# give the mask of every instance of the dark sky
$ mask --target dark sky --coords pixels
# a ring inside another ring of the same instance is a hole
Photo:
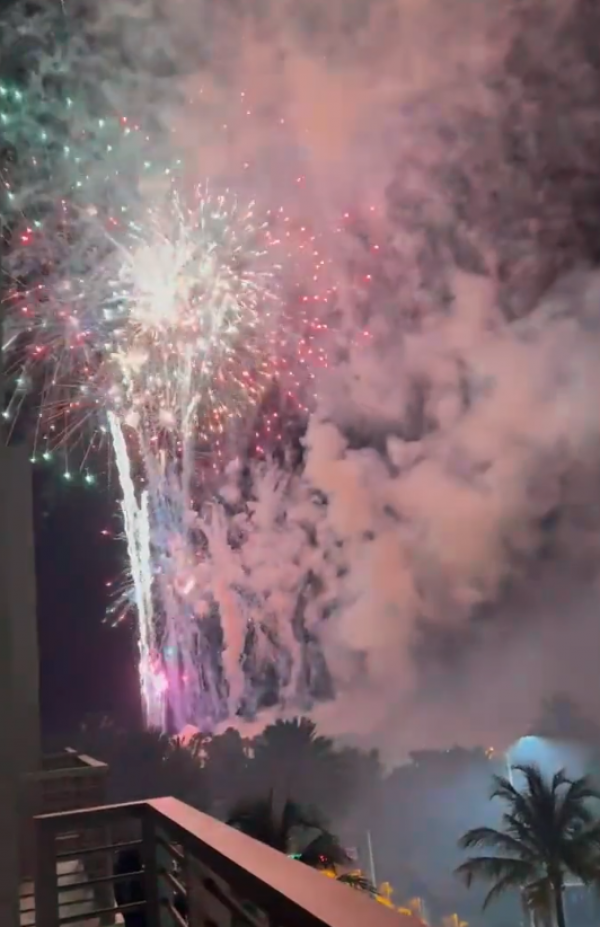
[[[118,506],[104,486],[88,487],[65,483],[59,471],[38,471],[34,474],[34,496],[36,531],[36,562],[38,582],[38,618],[41,665],[41,699],[43,726],[49,737],[70,733],[89,713],[107,712],[125,721],[136,720],[139,709],[136,686],[135,647],[131,623],[114,629],[104,621],[110,598],[106,583],[119,577],[123,564],[123,548],[121,542],[102,534],[102,530],[119,531]]]

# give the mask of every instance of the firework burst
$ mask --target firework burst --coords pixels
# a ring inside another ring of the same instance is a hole
[[[255,203],[244,207],[230,194],[214,196],[197,189],[193,208],[185,207],[177,195],[168,210],[149,210],[144,223],[131,224],[124,245],[117,245],[114,254],[118,267],[101,313],[114,334],[107,357],[108,375],[105,387],[109,404],[127,423],[156,443],[167,437],[171,454],[181,454],[188,443],[224,430],[229,419],[242,416],[244,409],[257,401],[269,378],[269,365],[264,354],[278,322],[277,267],[270,253],[274,244],[266,222],[255,219]]]
[[[138,631],[140,688],[148,723],[164,727],[168,709],[177,724],[219,717],[238,708],[231,649],[225,658],[205,627],[206,603],[199,593],[198,571],[202,559],[195,510],[208,491],[207,470],[216,475],[239,451],[262,457],[286,437],[288,423],[306,414],[313,396],[316,368],[326,363],[321,317],[336,295],[327,280],[325,250],[308,227],[292,220],[283,207],[266,210],[226,190],[216,193],[202,185],[188,194],[182,180],[183,166],[134,119],[115,111],[104,116],[81,95],[65,96],[60,80],[50,98],[34,81],[0,85],[0,125],[10,156],[0,167],[0,206],[9,218],[10,244],[4,267],[11,285],[5,295],[4,348],[8,403],[2,414],[12,428],[32,429],[32,459],[50,459],[58,449],[68,481],[82,469],[86,483],[95,481],[91,469],[104,442],[111,448],[119,483],[129,567],[120,602],[133,603]]]
[[[147,451],[151,443],[173,455],[182,454],[186,443],[223,433],[228,422],[241,417],[248,406],[256,403],[274,371],[267,355],[278,323],[278,264],[271,252],[275,244],[267,222],[255,218],[255,204],[243,205],[230,193],[212,196],[198,187],[189,206],[176,194],[132,221],[100,223],[98,216],[65,211],[57,232],[53,263],[44,282],[24,291],[17,289],[10,295],[6,346],[17,389],[5,417],[15,418],[25,393],[37,388],[42,398],[38,430],[45,448],[72,443],[92,413],[96,424],[106,424],[106,411],[113,411],[124,425],[135,431]]]

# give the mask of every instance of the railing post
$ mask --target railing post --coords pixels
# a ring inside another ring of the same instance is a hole
[[[35,823],[35,850],[36,848],[34,886],[35,920],[36,927],[59,927],[60,920],[59,909],[59,894],[57,872],[56,847],[55,833],[52,826],[38,819]]]
[[[142,857],[144,868],[144,877],[146,908],[146,919],[147,927],[160,927],[161,921],[159,884],[157,853],[156,827],[151,811],[147,806],[142,813]]]
[[[189,927],[204,927],[209,924],[213,927],[247,927],[250,924],[258,924],[251,917],[237,920],[230,906],[223,902],[224,889],[219,890],[213,874],[209,872],[203,864],[190,853],[186,851],[184,864],[185,868],[185,883],[187,891],[188,919]]]
[[[96,885],[93,894],[100,909],[111,908],[115,902],[113,885],[109,882],[104,882]],[[92,868],[95,877],[106,878],[111,876],[113,868],[112,853],[104,851],[95,858]],[[107,845],[111,843],[112,837],[112,829],[108,827],[99,827],[95,832],[97,839],[97,845]],[[114,912],[100,916],[100,927],[111,927],[116,923]]]
[[[172,914],[168,907],[167,902],[173,903],[174,899],[173,887],[167,874],[172,868],[173,862],[172,857],[167,848],[169,840],[168,834],[159,826],[155,826],[155,856],[157,876],[158,910],[160,927],[175,927]]]
[[[206,907],[204,903],[204,897],[205,893],[203,888],[202,877],[199,866],[190,854],[186,850],[184,864],[184,878],[187,894],[188,920],[190,927],[195,927],[204,923],[204,916],[206,912]]]

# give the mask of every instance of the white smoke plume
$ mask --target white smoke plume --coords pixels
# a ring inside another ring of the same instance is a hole
[[[302,190],[322,223],[346,207],[351,220],[343,237],[331,236],[345,312],[338,362],[320,386],[320,405],[308,429],[303,473],[292,489],[303,496],[316,546],[304,544],[309,563],[279,555],[283,534],[296,529],[252,521],[252,546],[268,554],[269,583],[257,579],[258,596],[277,590],[280,616],[291,615],[298,592],[290,578],[317,571],[320,591],[311,621],[331,675],[332,696],[313,708],[324,730],[379,745],[395,756],[416,745],[512,739],[523,730],[541,697],[559,686],[587,699],[596,663],[587,656],[600,640],[594,621],[598,543],[597,480],[600,444],[596,400],[600,290],[597,276],[579,268],[596,264],[598,233],[597,113],[589,95],[600,75],[584,39],[596,13],[578,2],[537,2],[490,11],[480,4],[398,3],[371,4],[363,22],[344,20],[336,3],[311,21],[309,43],[298,16],[265,17],[263,30],[238,22],[239,54],[209,90],[215,108],[234,84],[265,108],[257,138],[238,121],[230,155],[270,168],[269,181],[278,196],[282,190],[276,117],[291,125],[287,151],[300,160],[307,180]],[[246,583],[266,574],[261,566],[245,565]],[[356,338],[364,324],[371,338]]]
[[[527,722],[528,699],[522,715],[503,724],[501,705],[514,684],[522,691],[524,678],[534,691],[538,670],[532,657],[524,653],[517,681],[512,678],[515,655],[493,657],[499,633],[522,635],[529,651],[528,635],[538,633],[534,615],[522,617],[522,625],[511,629],[501,601],[512,590],[554,582],[563,574],[563,594],[578,577],[581,598],[590,596],[588,569],[597,567],[599,529],[595,480],[600,460],[600,426],[595,403],[600,380],[596,361],[600,334],[600,277],[582,274],[564,282],[523,321],[504,323],[477,281],[472,293],[462,278],[453,311],[419,333],[402,338],[380,362],[391,374],[381,383],[384,418],[378,421],[377,404],[367,395],[368,409],[360,409],[361,395],[352,398],[357,415],[344,407],[339,424],[334,413],[311,423],[307,437],[306,472],[313,486],[328,496],[328,519],[344,552],[347,568],[341,606],[322,628],[323,644],[331,664],[351,669],[338,680],[338,693],[349,690],[350,706],[342,696],[323,712],[328,722],[396,743],[434,740],[441,735],[438,717],[448,713],[447,731],[480,741],[495,731],[515,736]],[[483,711],[479,687],[463,686],[469,695],[460,719],[449,720],[457,706],[449,700],[449,690],[462,688],[451,676],[476,673],[483,687],[491,686],[496,704]],[[359,439],[345,430],[352,419],[371,422]],[[409,423],[415,415],[415,389],[418,393],[418,426]],[[397,409],[396,428],[390,427],[391,408]],[[555,620],[554,607],[547,601],[548,621]],[[543,663],[547,656],[542,645],[537,659]],[[579,630],[575,621],[569,629],[575,639]],[[513,619],[524,608],[515,601]]]
[[[505,739],[521,733],[540,697],[558,688],[593,701],[597,648],[600,426],[597,410],[600,283],[593,270],[600,255],[600,69],[592,39],[600,28],[600,10],[585,0],[531,0],[493,5],[471,0],[338,0],[172,1],[164,4],[108,2],[93,22],[94,47],[130,75],[151,77],[130,81],[129,101],[166,124],[194,174],[224,181],[274,207],[284,204],[307,215],[333,257],[340,300],[330,326],[335,337],[334,363],[318,386],[319,402],[306,436],[302,472],[257,472],[250,497],[239,503],[236,477],[205,522],[207,557],[202,568],[207,598],[219,602],[232,707],[242,700],[250,716],[268,681],[243,663],[248,626],[256,626],[259,666],[275,665],[279,711],[312,710],[324,730],[383,747],[391,757],[418,745]]]
[[[279,662],[278,710],[286,713],[310,706],[324,731],[381,747],[392,759],[413,746],[486,742],[499,737],[507,743],[521,732],[540,698],[558,685],[581,696],[593,670],[585,649],[600,636],[590,615],[599,596],[596,579],[600,542],[597,479],[600,468],[600,426],[596,406],[600,377],[596,360],[600,342],[600,276],[583,272],[566,279],[525,319],[512,323],[502,320],[491,292],[476,279],[457,278],[455,309],[422,332],[397,339],[384,357],[377,348],[371,367],[361,358],[367,387],[354,388],[356,365],[350,361],[334,375],[346,384],[345,402],[313,416],[307,434],[304,472],[290,477],[269,466],[255,470],[250,501],[210,538],[204,583],[221,605],[227,652],[239,666],[245,620],[230,620],[232,604],[260,627],[267,660]],[[328,684],[318,693],[316,651],[326,659]],[[306,638],[293,627],[299,609],[316,650],[307,653]],[[414,424],[416,388],[419,392],[419,423]],[[229,489],[226,506],[240,500]]]

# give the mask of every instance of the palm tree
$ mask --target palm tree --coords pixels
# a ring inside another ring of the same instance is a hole
[[[252,791],[263,793],[273,782],[277,782],[285,794],[292,795],[303,805],[312,806],[322,803],[334,814],[345,810],[352,784],[352,774],[347,757],[336,749],[332,740],[319,734],[314,722],[304,716],[284,721],[279,720],[265,728],[254,742],[254,757],[249,767]]]
[[[213,814],[220,817],[226,815],[228,810],[239,797],[247,792],[248,759],[245,742],[237,730],[230,728],[222,733],[205,738],[202,745],[202,763]]]
[[[238,829],[257,840],[287,855],[291,855],[313,868],[323,868],[350,863],[350,857],[338,840],[327,828],[322,818],[315,812],[304,808],[289,798],[278,808],[272,791],[267,798],[252,799],[239,802],[231,811],[228,820],[229,825]]]
[[[127,730],[119,728],[106,717],[88,720],[81,728],[76,743],[77,748],[83,752],[87,752],[108,764],[110,770],[109,785],[109,800],[116,803],[143,800],[162,795],[171,795],[205,811],[209,805],[205,771],[196,755],[176,738],[172,738],[158,730]]]
[[[459,866],[456,872],[469,887],[476,878],[493,883],[484,901],[484,908],[506,891],[517,888],[531,904],[538,898],[551,896],[558,927],[565,927],[563,896],[565,876],[571,875],[585,884],[597,883],[600,876],[600,821],[593,815],[589,802],[600,798],[587,776],[571,781],[562,769],[548,780],[535,765],[513,766],[525,779],[522,790],[518,790],[509,779],[495,775],[491,798],[499,798],[505,805],[501,829],[482,827],[471,829],[458,842],[462,849],[490,849],[494,854],[471,857]]]

